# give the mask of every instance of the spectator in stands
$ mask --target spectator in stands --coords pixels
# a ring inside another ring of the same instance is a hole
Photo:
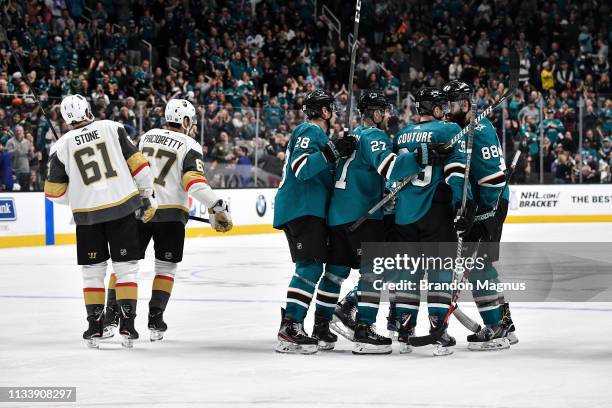
[[[34,154],[34,147],[30,140],[26,139],[23,126],[17,125],[14,130],[14,135],[6,144],[6,150],[11,155],[11,159],[13,166],[13,174],[15,174],[19,189],[28,192],[30,179],[30,166],[29,162]]]
[[[12,165],[11,156],[5,149],[4,145],[0,143],[0,191],[12,191],[13,187],[13,172]]]

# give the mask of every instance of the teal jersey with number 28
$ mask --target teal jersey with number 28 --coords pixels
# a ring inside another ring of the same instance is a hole
[[[312,123],[306,122],[297,126],[293,132],[288,143],[281,182],[275,198],[273,227],[280,229],[288,222],[297,218],[309,215],[326,219],[333,182],[332,165],[328,163],[322,152],[328,140],[326,133],[318,126]]]
[[[396,225],[407,225],[418,221],[430,210],[435,191],[440,183],[445,183],[450,187],[452,194],[452,204],[454,205],[461,200],[465,168],[465,137],[454,145],[452,152],[443,165],[435,166],[427,166],[405,187],[399,192],[396,207]],[[400,154],[404,152],[413,152],[420,143],[446,143],[462,130],[457,124],[434,120],[409,125],[398,132],[395,141],[395,148]],[[468,189],[468,198],[471,198],[471,193]]]
[[[376,127],[370,127],[358,126],[352,133],[357,139],[356,149],[350,157],[338,161],[336,169],[334,187],[329,210],[328,224],[333,226],[350,223],[357,220],[382,199],[386,180],[395,181],[418,173],[421,169],[413,153],[398,156],[393,152],[391,140],[385,132]],[[383,218],[383,211],[381,208],[369,218],[379,220]]]

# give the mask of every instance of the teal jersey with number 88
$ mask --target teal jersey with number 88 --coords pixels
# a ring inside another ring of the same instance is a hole
[[[382,199],[386,180],[395,181],[401,178],[418,173],[420,169],[413,153],[399,156],[393,153],[391,140],[385,132],[375,127],[368,127],[360,126],[353,130],[352,134],[358,139],[356,149],[350,157],[339,160],[336,169],[334,188],[329,210],[328,224],[333,226],[350,223],[357,220]],[[379,220],[383,218],[383,210],[381,209],[370,216],[370,218]]]
[[[326,133],[317,125],[305,122],[295,128],[288,143],[281,182],[275,198],[273,227],[280,229],[286,223],[297,218],[308,215],[315,216],[325,219],[327,215],[329,201],[333,184],[332,167],[325,158],[322,151],[328,141]]]
[[[502,198],[509,199],[509,189],[506,184],[505,172],[506,168],[502,149],[498,139],[496,129],[488,119],[484,119],[474,128],[474,136],[473,151],[470,175],[470,184],[476,201],[478,205],[478,212],[481,213],[491,210],[495,205],[501,189],[503,188]]]

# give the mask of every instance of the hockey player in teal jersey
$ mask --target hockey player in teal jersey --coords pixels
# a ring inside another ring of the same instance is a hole
[[[345,267],[344,274],[340,276],[336,275],[336,285],[323,286],[324,281],[320,286],[317,298],[318,309],[327,318],[331,319],[340,288],[337,282],[347,276],[351,268],[359,269],[360,265],[361,243],[366,242],[385,242],[385,232],[382,209],[375,213],[358,228],[351,232],[348,227],[382,199],[386,181],[392,182],[417,174],[425,167],[431,164],[439,164],[446,160],[449,152],[441,150],[443,144],[432,144],[424,143],[416,145],[412,152],[399,155],[393,154],[390,137],[381,129],[386,129],[390,111],[390,105],[382,93],[375,91],[365,91],[360,98],[358,107],[363,119],[363,125],[357,128],[353,133],[357,139],[357,147],[350,157],[338,161],[334,187],[329,210],[328,223],[330,227],[330,241],[331,249],[329,265]],[[391,352],[391,339],[378,335],[373,328],[377,315],[380,298],[380,291],[374,289],[374,281],[380,277],[366,271],[361,271],[357,294],[358,307],[357,322],[354,331],[354,354],[386,354]]]
[[[485,280],[494,281],[498,280],[498,274],[493,264],[499,257],[499,243],[508,208],[509,190],[506,179],[503,154],[495,128],[488,119],[484,119],[474,129],[473,151],[470,175],[470,184],[478,209],[478,215],[486,219],[475,222],[467,241],[480,242],[479,253],[488,257],[484,268],[470,272],[469,279],[474,285],[473,295],[485,327],[478,333],[468,336],[469,348],[473,350],[487,350],[508,348],[510,342],[514,343],[519,342],[516,338],[508,304],[503,300],[503,296],[494,290],[476,289],[476,282]],[[469,123],[472,115],[470,101],[472,90],[470,86],[460,81],[451,81],[442,88],[450,100],[448,119],[464,127]],[[496,209],[496,203],[501,192],[501,199]]]
[[[282,310],[282,320],[278,335],[279,342],[276,349],[278,352],[308,354],[316,352],[320,343],[325,348],[332,348],[336,337],[329,329],[329,322],[315,316],[314,337],[309,337],[303,328],[303,323],[317,284],[323,272],[329,253],[326,219],[331,192],[333,188],[333,170],[338,159],[352,155],[355,148],[355,138],[351,136],[333,141],[329,140],[327,134],[335,118],[335,110],[333,104],[333,97],[328,91],[316,90],[306,96],[303,109],[309,121],[298,125],[293,132],[288,144],[282,180],[276,193],[273,227],[285,231],[292,259],[295,264],[295,272],[288,287],[286,308]]]
[[[419,173],[418,177],[399,192],[396,207],[396,234],[399,242],[452,242],[457,240],[457,233],[465,234],[470,228],[475,212],[475,206],[469,191],[466,210],[463,216],[455,216],[461,204],[462,191],[465,168],[465,141],[461,140],[452,147],[452,151],[442,166],[427,166]],[[416,93],[416,107],[420,117],[418,123],[412,124],[401,130],[395,140],[395,148],[399,153],[413,151],[421,142],[446,143],[462,130],[457,124],[442,121],[449,101],[439,88],[424,88]],[[396,313],[401,323],[398,337],[401,352],[411,352],[407,339],[413,335],[419,307],[420,291],[396,292]],[[448,310],[451,302],[451,290],[428,291],[427,299],[431,331],[440,326]],[[448,283],[452,282],[452,270],[427,270],[429,284]],[[453,353],[450,347],[455,345],[455,340],[444,331],[435,353],[441,355]],[[410,276],[416,283],[422,279],[425,271],[420,270]],[[454,258],[454,254],[431,254],[443,257],[450,256]]]

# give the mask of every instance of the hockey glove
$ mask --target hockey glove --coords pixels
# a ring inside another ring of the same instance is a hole
[[[384,204],[383,209],[388,212],[393,212],[395,209],[397,199],[397,195],[395,195]],[[385,197],[389,195],[390,191],[386,189],[385,189],[383,197]]]
[[[209,209],[209,218],[210,224],[213,229],[218,232],[227,232],[231,230],[233,226],[227,203],[220,199]]]
[[[158,207],[157,201],[154,195],[154,191],[151,187],[146,189],[140,190],[140,195],[142,203],[140,207],[135,212],[135,217],[145,223],[149,222],[153,218]]]
[[[499,223],[496,217],[492,216],[483,220],[479,220],[475,221],[471,230],[468,240],[472,242],[482,241],[483,242],[493,242],[493,237],[496,232],[499,228]],[[484,212],[485,214],[488,212]]]
[[[429,165],[439,165],[443,164],[452,152],[452,148],[444,148],[445,144],[441,143],[420,143],[417,147],[416,152],[416,156],[418,164],[422,167],[425,167]]]
[[[356,148],[356,138],[353,136],[345,136],[345,137],[334,140],[336,141],[329,140],[323,149],[322,152],[328,162],[334,163],[340,158],[344,158],[350,156]]]
[[[454,228],[457,233],[459,237],[465,238],[469,234],[471,229],[473,225],[477,207],[476,203],[472,200],[467,200],[465,208],[463,214],[461,214],[461,204],[459,201],[456,206],[457,214],[454,220]]]

